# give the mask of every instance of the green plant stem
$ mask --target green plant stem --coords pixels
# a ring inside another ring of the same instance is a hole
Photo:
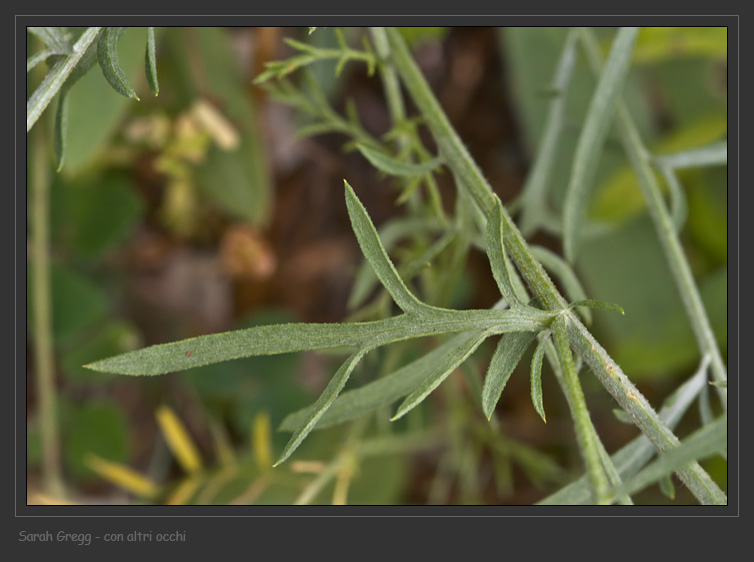
[[[571,414],[575,422],[575,429],[581,453],[591,481],[594,502],[603,506],[609,503],[608,492],[609,486],[603,466],[601,453],[597,444],[596,434],[591,422],[584,395],[578,380],[578,376],[570,348],[566,326],[567,320],[564,313],[555,318],[552,324],[553,335],[562,370],[564,383],[563,388]]]
[[[481,210],[489,217],[494,205],[493,191],[452,127],[413,59],[404,41],[396,29],[388,28],[387,33],[396,67],[415,103],[425,117],[443,155],[454,173],[460,177]],[[680,441],[665,425],[646,400],[601,347],[592,348],[593,337],[575,315],[569,312],[568,335],[572,346],[582,355],[605,388],[631,416],[661,453],[678,446]],[[526,242],[503,207],[503,221],[506,232],[505,240],[510,253],[522,274],[543,304],[550,310],[560,310],[568,306],[542,267],[532,254]],[[678,471],[679,476],[701,503],[727,503],[727,497],[697,463],[693,463],[686,468]]]
[[[651,157],[644,145],[637,129],[623,100],[619,98],[617,102],[617,120],[622,142],[636,174],[648,205],[648,209],[656,228],[670,268],[675,280],[702,354],[708,353],[710,357],[713,377],[718,382],[727,381],[727,372],[689,265],[678,237],[673,219],[669,213],[651,166]],[[582,30],[581,36],[594,72],[599,73],[601,65],[597,41],[589,30]],[[724,409],[727,411],[727,389],[717,386],[717,391]]]
[[[596,446],[606,475],[611,486],[615,487],[622,484],[621,478],[610,456],[604,446],[589,416],[585,416],[584,421],[588,423],[586,426]],[[563,374],[556,349],[552,339],[546,342],[545,349],[545,353],[564,394],[568,394],[567,383]],[[632,505],[633,503],[628,495],[623,495],[618,498],[619,502],[624,505]]]
[[[57,62],[47,74],[43,81],[28,100],[26,109],[27,117],[27,134],[63,85],[68,77],[80,61],[88,48],[98,35],[100,27],[89,27],[81,36],[73,47],[74,54]]]
[[[64,493],[60,457],[59,439],[55,399],[54,362],[49,247],[49,167],[45,157],[45,139],[42,131],[38,130],[32,137],[32,227],[32,242],[33,292],[35,321],[34,328],[36,373],[37,388],[39,397],[39,420],[42,444],[42,459],[43,481],[46,492],[60,498]]]

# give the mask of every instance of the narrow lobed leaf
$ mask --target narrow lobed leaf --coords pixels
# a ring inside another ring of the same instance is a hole
[[[139,99],[129,82],[119,62],[117,50],[117,44],[120,38],[127,28],[124,27],[105,27],[98,41],[98,60],[104,76],[110,85],[119,93],[124,96],[138,100]]]
[[[490,419],[505,386],[512,373],[536,335],[532,332],[514,332],[502,335],[490,362],[484,382],[482,392],[482,408],[486,417]]]
[[[676,170],[697,167],[701,167],[727,164],[727,141],[723,141],[699,148],[667,155],[656,156],[655,161],[663,167],[668,167]]]
[[[156,97],[159,93],[159,85],[157,77],[155,41],[154,34],[154,27],[147,27],[147,44],[145,56],[145,69],[147,80],[150,90]]]
[[[198,472],[202,467],[201,458],[197,448],[185,427],[173,410],[166,406],[161,406],[157,411],[156,415],[160,428],[167,443],[174,455],[176,459],[185,471],[190,474]]]
[[[438,157],[426,162],[415,164],[400,161],[383,153],[359,143],[355,146],[361,153],[374,167],[387,174],[395,176],[417,176],[432,172],[439,168],[442,160]]]
[[[494,196],[495,204],[487,222],[486,235],[486,249],[492,270],[493,275],[501,293],[511,307],[520,307],[522,305],[515,292],[512,284],[508,265],[503,237],[502,204],[498,197]]]
[[[348,183],[344,181],[346,189],[346,202],[353,229],[359,243],[362,252],[374,270],[376,275],[399,307],[405,312],[411,312],[420,314],[429,308],[418,300],[408,289],[390,260],[380,240],[376,230],[365,209]]]
[[[547,338],[543,337],[538,344],[532,359],[531,368],[531,392],[532,402],[535,409],[546,424],[546,418],[543,405],[541,378],[541,373],[544,354]]]
[[[418,405],[468,357],[492,332],[485,331],[468,338],[459,339],[454,347],[448,347],[442,356],[437,357],[430,373],[402,403],[390,421],[396,421]]]
[[[283,452],[277,462],[272,466],[277,466],[286,460],[295,450],[312,430],[319,420],[333,403],[344,386],[356,365],[370,348],[362,348],[348,358],[338,370],[314,405],[311,412],[303,423],[302,423],[286,445]]]
[[[580,231],[586,211],[589,193],[603,150],[607,134],[616,110],[616,102],[620,96],[623,84],[630,65],[632,47],[638,31],[636,27],[624,27],[619,30],[614,41],[590,103],[583,129],[578,141],[574,157],[572,170],[563,209],[563,238],[565,254],[569,262],[573,263],[577,253]]]

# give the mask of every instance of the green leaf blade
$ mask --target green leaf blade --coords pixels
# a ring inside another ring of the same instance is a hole
[[[99,63],[104,77],[114,90],[126,97],[139,100],[126,75],[119,63],[117,49],[117,43],[121,36],[125,31],[126,27],[106,27],[103,32],[98,42],[97,54]]]
[[[422,357],[403,366],[391,373],[359,388],[347,391],[341,394],[317,424],[317,429],[325,428],[366,415],[409,394],[424,380],[431,375],[436,365],[445,359],[451,350],[463,346],[468,342],[481,336],[482,332],[471,330],[454,336]],[[293,431],[299,426],[311,411],[310,406],[291,414],[282,421],[279,429],[285,431]]]
[[[147,80],[150,90],[156,97],[159,93],[159,85],[157,76],[156,61],[156,54],[154,32],[154,27],[147,27],[147,44],[145,56],[145,69]]]
[[[418,405],[462,363],[490,335],[490,331],[484,331],[466,339],[459,340],[456,345],[447,349],[442,356],[437,358],[430,373],[408,397],[402,403],[390,421],[394,421],[402,417]]]
[[[323,392],[315,403],[310,414],[307,418],[297,430],[286,445],[282,454],[273,467],[277,466],[286,460],[296,449],[312,430],[319,420],[333,403],[344,386],[356,365],[370,348],[365,348],[358,351],[349,357],[337,371]]]
[[[390,294],[398,306],[405,312],[411,312],[421,314],[429,308],[418,300],[408,289],[390,260],[373,224],[366,211],[349,184],[345,181],[347,206],[354,232],[364,255],[371,265],[380,281]]]
[[[503,390],[514,369],[535,337],[535,332],[512,332],[501,337],[489,365],[482,389],[482,408],[486,417],[490,419],[499,400]]]
[[[495,204],[487,222],[486,235],[486,249],[494,278],[502,295],[511,307],[518,307],[522,305],[516,294],[512,284],[506,256],[505,246],[503,236],[502,204],[499,198],[495,196]]]
[[[441,164],[441,159],[437,157],[426,162],[414,164],[399,161],[383,153],[362,144],[357,144],[356,147],[367,160],[377,169],[387,174],[395,176],[418,176],[435,171]]]
[[[535,409],[546,424],[546,418],[543,405],[541,378],[541,373],[543,360],[547,338],[542,338],[537,345],[531,364],[531,392],[532,402]]]

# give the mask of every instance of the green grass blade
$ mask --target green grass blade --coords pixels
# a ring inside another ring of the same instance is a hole
[[[353,228],[362,251],[364,255],[374,270],[376,275],[399,307],[406,312],[423,313],[428,307],[420,302],[408,289],[390,260],[380,240],[376,230],[365,209],[349,184],[345,181],[346,193],[346,201]]]
[[[50,50],[45,49],[27,58],[26,68],[26,72],[29,72],[41,62],[45,60],[54,54]]]
[[[198,337],[170,343],[157,345],[129,352],[89,364],[87,368],[97,371],[133,375],[157,375],[244,357],[285,353],[316,349],[340,347],[360,347],[370,340],[374,341],[404,323],[400,317],[376,322],[341,324],[282,324],[259,326],[246,329]]]
[[[531,368],[531,392],[532,402],[535,409],[546,424],[546,418],[543,405],[541,378],[541,373],[543,360],[547,338],[542,338],[538,344],[532,359]]]
[[[366,415],[407,395],[412,391],[424,380],[432,374],[434,368],[443,361],[453,349],[461,348],[481,336],[482,331],[468,331],[454,336],[450,339],[422,357],[373,382],[367,384],[359,388],[347,391],[340,395],[324,416],[320,420],[316,428],[320,429],[328,427]],[[301,424],[311,411],[310,407],[291,414],[282,421],[279,430],[292,431]]]
[[[33,93],[27,102],[26,110],[27,118],[27,133],[39,118],[50,102],[59,91],[67,79],[82,59],[100,31],[100,27],[91,27],[82,33],[73,48],[74,54],[57,62],[47,74],[40,85]]]
[[[147,27],[147,44],[145,56],[145,69],[147,80],[150,90],[156,97],[159,93],[159,85],[157,77],[155,41],[154,36],[154,27]]]
[[[307,418],[296,431],[285,447],[283,452],[277,462],[272,466],[277,466],[283,462],[292,454],[314,427],[327,410],[335,400],[347,381],[355,366],[368,350],[368,348],[364,348],[359,350],[348,358],[338,370],[314,405],[311,412]]]
[[[408,397],[402,402],[391,421],[399,419],[419,404],[440,384],[490,335],[490,331],[483,331],[470,338],[458,342],[456,346],[449,348],[442,356],[437,358],[430,373]]]
[[[103,32],[99,40],[97,49],[98,59],[104,77],[114,90],[126,97],[138,100],[139,99],[129,82],[119,62],[117,50],[117,44],[121,36],[125,31],[126,27],[106,27]]]
[[[635,476],[612,491],[613,495],[632,494],[643,489],[667,475],[676,471],[691,462],[701,460],[725,450],[727,442],[727,415],[723,415],[711,424],[704,426],[682,441],[681,445],[664,454]]]
[[[494,278],[502,295],[510,305],[512,307],[519,307],[523,305],[518,298],[513,288],[507,262],[503,234],[502,204],[497,196],[495,196],[495,205],[487,222],[486,235],[486,249]]]
[[[482,389],[482,408],[486,417],[490,419],[505,386],[512,373],[536,335],[532,332],[512,332],[501,337],[489,365]]]
[[[589,194],[604,146],[605,139],[616,110],[616,101],[619,97],[630,65],[632,47],[638,31],[636,27],[625,27],[618,31],[590,104],[582,132],[577,144],[572,170],[563,209],[563,234],[565,256],[572,264],[577,254],[580,231],[586,212]]]
[[[399,161],[383,153],[368,147],[357,143],[356,147],[361,153],[374,167],[387,174],[395,176],[416,176],[435,171],[441,164],[441,159],[438,157],[426,162],[415,164]]]

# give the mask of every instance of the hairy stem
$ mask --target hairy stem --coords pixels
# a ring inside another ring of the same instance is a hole
[[[393,55],[393,61],[415,103],[427,120],[429,127],[450,167],[460,177],[481,210],[489,217],[494,205],[494,192],[456,133],[417,66],[399,32],[393,28],[388,28],[387,32]],[[569,313],[568,334],[571,345],[580,352],[602,384],[624,408],[631,407],[629,413],[659,451],[663,452],[678,446],[679,441],[665,425],[646,400],[621,372],[622,377],[615,377],[620,370],[603,350],[605,361],[591,346],[592,337],[574,313]],[[522,274],[542,303],[550,310],[564,309],[567,305],[539,262],[534,257],[526,242],[507,212],[503,207],[503,222],[506,233],[505,241],[510,253]],[[701,503],[727,503],[727,497],[697,463],[692,463],[685,469],[679,471],[679,476]],[[636,403],[628,396],[632,396],[641,403],[641,407],[634,407]]]
[[[636,174],[648,205],[648,208],[685,307],[702,355],[706,353],[710,355],[713,376],[717,382],[727,381],[727,372],[689,265],[678,237],[674,223],[665,203],[650,164],[650,156],[641,139],[637,129],[624,102],[620,98],[617,103],[617,118],[619,130],[623,144]],[[597,41],[589,30],[582,30],[581,36],[594,72],[599,74],[601,63]],[[723,408],[727,411],[727,388],[716,386]]]

